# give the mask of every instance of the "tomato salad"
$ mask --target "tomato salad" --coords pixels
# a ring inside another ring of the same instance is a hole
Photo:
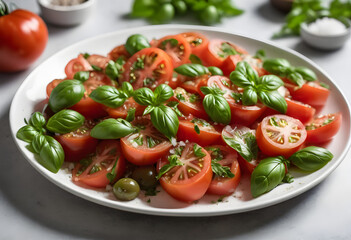
[[[220,39],[209,39],[200,33],[192,32],[166,36],[150,41],[144,36],[139,34],[131,35],[124,44],[115,47],[106,56],[82,53],[68,62],[65,68],[66,78],[53,80],[46,88],[48,106],[41,112],[35,112],[17,134],[18,138],[28,143],[28,149],[35,154],[40,164],[56,174],[64,162],[73,162],[72,180],[82,186],[101,188],[112,186],[114,195],[120,200],[134,200],[141,190],[150,195],[155,194],[159,184],[173,198],[189,203],[199,200],[206,194],[228,196],[234,193],[243,174],[251,175],[251,192],[253,197],[258,197],[279,185],[293,181],[288,169],[296,167],[308,172],[316,171],[326,165],[334,156],[321,145],[330,141],[340,128],[342,117],[341,113],[332,113],[317,117],[316,110],[325,106],[329,93],[327,86],[318,81],[316,74],[310,69],[302,66],[293,66],[284,58],[267,59],[262,49],[253,56],[237,44]]]

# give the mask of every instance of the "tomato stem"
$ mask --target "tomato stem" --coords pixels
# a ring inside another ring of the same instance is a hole
[[[9,9],[6,3],[1,0],[0,1],[0,16],[4,16],[9,14],[9,12],[10,14]]]

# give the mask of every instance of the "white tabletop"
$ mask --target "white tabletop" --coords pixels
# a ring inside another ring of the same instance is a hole
[[[77,197],[63,190],[50,182],[29,165],[16,147],[10,134],[9,119],[9,107],[15,92],[22,82],[33,69],[57,51],[81,40],[105,33],[150,24],[143,20],[128,19],[132,1],[110,0],[100,0],[95,12],[86,23],[72,28],[64,28],[48,25],[49,33],[49,41],[45,52],[31,68],[23,72],[8,74],[0,74],[0,149],[1,156],[0,167],[0,239],[251,239],[351,239],[351,209],[350,205],[351,189],[350,172],[351,166],[350,153],[333,173],[320,184],[302,195],[273,206],[250,212],[217,217],[190,218],[149,216],[121,211],[101,206]],[[224,19],[218,26],[251,37],[268,40],[274,32],[279,31],[285,16],[271,7],[267,0],[235,0],[236,5],[245,10],[244,14],[238,17]],[[351,101],[350,61],[351,53],[351,39],[342,49],[331,52],[323,52],[312,49],[301,42],[300,37],[274,40],[275,45],[291,48],[303,54],[318,64],[334,79],[344,92],[349,102]],[[39,13],[39,9],[35,0],[10,0],[21,7]],[[173,23],[198,24],[197,20],[179,19]]]

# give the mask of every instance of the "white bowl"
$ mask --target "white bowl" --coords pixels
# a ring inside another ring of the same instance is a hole
[[[52,24],[64,26],[71,26],[80,24],[84,22],[91,14],[93,10],[94,6],[95,0],[87,0],[81,4],[69,6],[60,6],[51,4],[51,0],[37,0],[41,10],[42,16],[46,21]]]
[[[344,33],[335,35],[327,36],[318,35],[313,33],[308,30],[308,27],[306,23],[302,23],[301,25],[300,34],[302,39],[309,45],[316,48],[326,50],[333,50],[341,48],[346,42],[350,37],[351,33],[351,31],[350,24],[347,28],[347,31]]]

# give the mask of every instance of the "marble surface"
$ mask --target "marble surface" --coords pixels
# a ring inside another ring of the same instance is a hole
[[[285,202],[266,208],[250,212],[218,217],[188,218],[176,217],[158,217],[125,212],[97,205],[77,197],[57,187],[42,176],[28,163],[17,149],[11,136],[9,125],[9,110],[12,99],[17,89],[29,73],[43,61],[58,51],[78,41],[108,32],[150,24],[142,19],[128,19],[132,1],[101,0],[90,18],[83,24],[75,27],[65,28],[48,25],[49,33],[49,41],[45,52],[30,69],[17,73],[6,74],[0,73],[0,133],[0,159],[0,239],[173,239],[338,239],[351,239],[351,210],[348,197],[351,197],[350,163],[351,153],[347,154],[346,158],[330,176],[316,187],[301,195]],[[274,32],[278,31],[284,19],[284,15],[271,7],[267,1],[259,0],[235,0],[236,5],[246,11],[243,15],[233,18],[223,19],[222,23],[215,25],[238,33],[261,39],[269,39]],[[351,99],[351,84],[349,76],[351,49],[351,40],[340,50],[329,52],[322,52],[311,48],[301,42],[300,38],[287,38],[273,41],[277,45],[291,48],[303,54],[318,64],[334,79],[344,92],[350,103]],[[39,8],[35,0],[11,0],[18,6],[40,14]],[[185,24],[199,24],[196,20],[188,18],[175,19],[174,23]]]

